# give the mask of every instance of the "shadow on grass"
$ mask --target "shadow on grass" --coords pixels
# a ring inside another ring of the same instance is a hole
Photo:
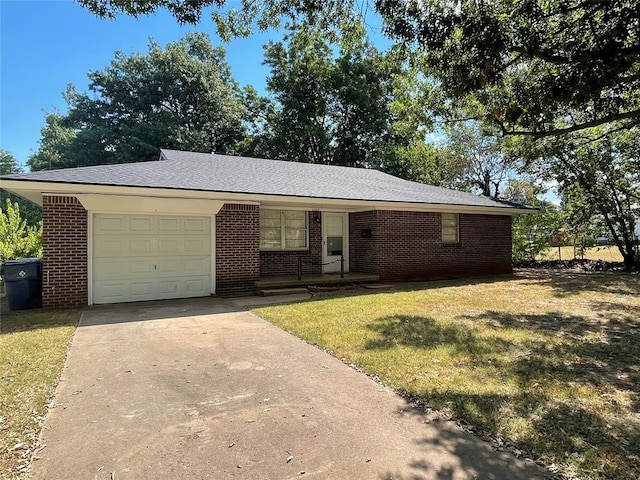
[[[368,328],[378,334],[378,338],[365,343],[365,349],[370,350],[390,349],[400,345],[421,348],[430,348],[444,344],[452,346],[455,350],[465,354],[484,355],[507,350],[513,347],[511,343],[499,338],[486,338],[480,337],[464,325],[443,325],[431,317],[404,315],[399,315],[380,318],[369,324]]]
[[[14,333],[53,328],[64,326],[77,326],[81,315],[81,310],[65,309],[67,310],[49,310],[36,309],[32,310],[27,310],[10,312],[2,310],[0,320],[0,335],[6,335]]]
[[[453,416],[473,425],[476,431],[498,437],[505,422],[523,420],[528,427],[519,440],[518,448],[531,453],[536,458],[543,455],[547,463],[569,464],[598,479],[640,479],[640,423],[637,416],[640,403],[640,323],[636,308],[614,303],[595,303],[594,310],[603,310],[607,316],[600,321],[558,312],[520,315],[492,310],[478,316],[462,316],[460,325],[443,323],[426,316],[393,316],[380,318],[367,325],[379,337],[365,344],[366,350],[385,350],[400,346],[422,349],[427,357],[431,348],[444,345],[463,360],[458,368],[466,369],[465,356],[471,355],[479,365],[490,361],[498,375],[517,387],[514,394],[477,394],[458,390],[408,390],[403,394],[412,400],[451,412]],[[427,464],[418,469],[426,472],[424,478],[451,479],[454,472],[447,469],[434,471]],[[511,341],[502,329],[517,329],[536,333]],[[580,386],[588,386],[590,398],[580,399]],[[484,329],[468,328],[469,320],[487,325]],[[555,388],[569,392],[567,398],[554,396]],[[588,404],[605,405],[604,409],[581,407],[583,400]],[[388,478],[403,478],[390,473]]]
[[[564,297],[578,294],[585,291],[600,293],[607,293],[615,295],[640,295],[640,277],[637,273],[627,272],[575,272],[559,270],[531,269],[521,269],[516,272],[518,278],[532,280],[552,288],[558,297]]]
[[[564,315],[558,312],[541,315],[514,315],[506,312],[490,311],[479,316],[467,317],[476,321],[481,320],[495,328],[519,328],[534,331],[541,331],[556,341],[545,343],[532,343],[528,346],[530,352],[526,357],[516,360],[510,365],[509,372],[519,377],[520,381],[530,384],[541,379],[551,379],[584,383],[599,387],[610,387],[640,393],[640,315],[636,315],[638,309],[619,305],[607,304],[607,321],[597,322],[578,316]]]

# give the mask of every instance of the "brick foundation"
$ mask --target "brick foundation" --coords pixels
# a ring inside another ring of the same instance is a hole
[[[52,308],[86,306],[88,298],[88,262],[87,239],[87,212],[75,197],[48,196],[44,194],[42,211],[43,227],[43,307]]]
[[[260,276],[287,275],[296,275],[298,267],[298,258],[302,258],[302,274],[317,274],[322,272],[322,231],[321,222],[316,220],[320,220],[320,212],[308,212],[309,246],[308,250],[270,251],[260,251]]]
[[[501,274],[511,272],[511,216],[460,214],[460,242],[452,245],[443,244],[441,240],[441,217],[439,213],[388,211],[381,210],[355,213],[350,214],[350,266],[353,271],[376,273],[384,280],[418,280],[463,275]],[[371,229],[371,238],[362,238],[362,229]]]
[[[259,209],[258,205],[225,204],[216,216],[216,292],[221,295],[231,295],[255,292],[254,282],[260,278],[259,223]]]

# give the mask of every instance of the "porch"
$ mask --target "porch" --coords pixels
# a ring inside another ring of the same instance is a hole
[[[340,273],[304,274],[300,280],[297,275],[279,275],[262,277],[254,283],[257,290],[261,292],[278,289],[290,289],[301,288],[311,286],[323,286],[338,285],[354,283],[379,282],[379,275],[375,274],[354,272],[346,272],[342,278]]]

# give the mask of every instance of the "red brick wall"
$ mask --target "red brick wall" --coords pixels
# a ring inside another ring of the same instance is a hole
[[[259,226],[259,209],[258,205],[225,204],[216,216],[216,292],[223,295],[246,293],[255,291],[254,282],[260,277]]]
[[[87,305],[88,290],[87,212],[75,197],[45,196],[43,198],[42,216],[43,223],[43,307],[57,307],[82,306]]]
[[[322,269],[322,231],[321,222],[316,222],[316,218],[321,219],[320,212],[308,212],[309,246],[308,250],[278,251],[260,251],[260,276],[287,275],[296,275],[298,268],[298,258],[302,258],[302,274],[312,274],[321,273]]]
[[[441,238],[441,215],[437,213],[390,211],[379,211],[350,214],[351,243],[350,248],[350,262],[352,270],[376,273],[384,280],[413,280],[445,277],[455,275],[472,275],[506,273],[511,272],[511,216],[460,214],[460,243],[451,245],[443,244]],[[372,231],[372,238],[362,238],[361,231],[369,227]]]
[[[377,273],[377,266],[378,258],[376,244],[374,240],[374,228],[376,216],[376,211],[367,211],[349,214],[349,270],[353,272],[366,273]],[[364,229],[371,229],[372,238],[363,238],[362,233]]]

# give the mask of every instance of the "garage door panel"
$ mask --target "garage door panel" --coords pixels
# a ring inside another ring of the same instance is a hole
[[[184,252],[191,255],[206,254],[210,249],[210,244],[207,237],[203,238],[192,238],[184,240]]]
[[[96,218],[94,223],[94,227],[99,230],[105,232],[122,232],[125,228],[125,220],[123,217],[115,216],[109,216],[103,215]]]
[[[178,218],[173,218],[160,217],[158,220],[158,232],[175,232],[179,233],[185,229],[179,227],[185,222],[180,222]]]
[[[121,260],[113,259],[95,259],[93,265],[93,273],[95,278],[106,279],[116,277],[120,277],[128,273],[128,267],[129,263]]]
[[[179,290],[179,282],[176,280],[171,280],[167,281],[160,281],[158,285],[158,291],[164,295],[173,294],[177,294]]]
[[[153,244],[154,240],[148,236],[142,235],[135,235],[123,233],[117,235],[102,235],[94,238],[94,258],[106,257],[110,258],[117,257],[135,257],[143,255],[158,255]]]
[[[178,238],[159,238],[158,241],[157,252],[161,254],[174,254],[182,252],[181,243]]]
[[[154,229],[153,220],[149,217],[131,217],[129,224],[129,230],[137,232],[152,232]]]
[[[205,218],[185,218],[185,231],[192,233],[197,233],[199,232],[205,234],[210,234],[210,229],[209,222],[207,222]]]
[[[134,276],[137,275],[145,275],[147,276],[153,273],[155,269],[155,263],[150,259],[142,259],[126,262],[126,265],[123,265],[123,271],[126,271],[128,267],[129,273]]]
[[[157,266],[157,270],[159,274],[166,274],[174,276],[182,274],[179,264],[181,261],[178,256],[177,258],[166,258],[159,260]]]
[[[198,278],[188,278],[184,280],[185,290],[191,292],[195,294],[206,289],[207,285],[206,279],[203,277]]]
[[[126,301],[128,290],[124,284],[118,283],[101,281],[94,284],[94,296],[101,299],[103,303],[113,303]]]
[[[112,257],[117,256],[121,256],[125,253],[124,243],[123,239],[119,238],[102,237],[95,240],[94,243],[94,257],[101,257],[105,256]]]
[[[155,293],[154,285],[154,281],[147,280],[145,281],[132,281],[129,283],[130,287],[130,292],[133,298],[138,297],[149,296]]]
[[[183,263],[183,270],[184,274],[189,276],[196,275],[200,276],[207,275],[211,267],[210,261],[210,257],[200,256],[196,256],[194,257],[186,257]]]
[[[205,296],[211,294],[211,219],[207,217],[153,216],[131,215],[100,215],[96,214],[93,224],[93,303],[110,303],[199,296]]]

